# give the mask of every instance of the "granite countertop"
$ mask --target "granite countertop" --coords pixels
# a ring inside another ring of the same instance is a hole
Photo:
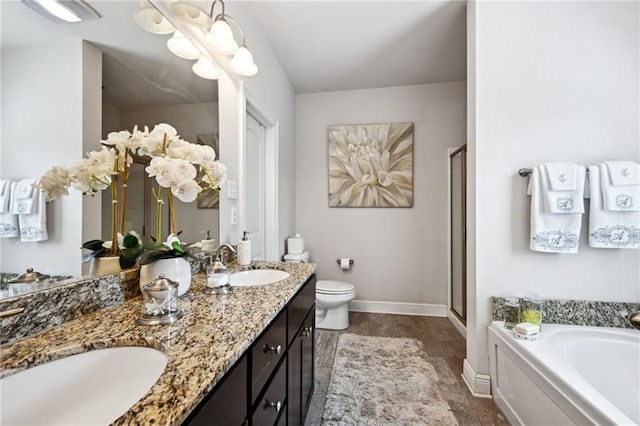
[[[126,300],[122,305],[106,308],[65,323],[47,331],[3,346],[0,355],[0,378],[58,358],[97,349],[119,346],[149,346],[163,351],[168,356],[168,363],[163,373],[147,394],[113,423],[119,425],[176,425],[181,423],[250,346],[316,269],[314,264],[302,264],[257,262],[252,265],[252,269],[263,268],[284,270],[292,275],[284,281],[268,285],[233,289],[228,295],[204,294],[206,277],[202,272],[193,276],[190,289],[177,303],[184,314],[182,318],[170,325],[148,326],[137,325],[136,320],[141,314],[142,297]]]

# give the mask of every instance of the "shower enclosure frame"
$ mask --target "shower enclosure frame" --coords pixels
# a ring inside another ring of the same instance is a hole
[[[450,227],[449,231],[450,247],[450,268],[449,272],[450,276],[449,303],[448,309],[462,324],[466,326],[467,311],[467,294],[466,241],[466,180],[467,176],[466,169],[466,161],[467,145],[465,144],[449,153],[449,180],[450,184],[449,195],[449,201]],[[456,283],[454,281],[454,268],[458,265],[454,262],[455,254],[455,229],[456,225],[462,238],[459,242],[462,246],[460,250],[461,284],[460,290],[462,299],[461,312],[458,312],[454,307],[454,287]],[[459,155],[460,157],[461,172],[460,181],[460,215],[459,222],[454,223],[454,202],[459,200],[454,200],[453,193],[454,171],[453,163],[454,158]]]

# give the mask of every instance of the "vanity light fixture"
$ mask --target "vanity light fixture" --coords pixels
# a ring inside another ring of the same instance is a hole
[[[139,26],[150,33],[162,35],[166,34],[170,34],[175,31],[175,27],[147,0],[141,0],[139,10],[135,12],[134,19]]]
[[[21,0],[25,5],[42,16],[56,23],[75,23],[83,20],[100,18],[101,16],[98,12],[85,2],[81,0]]]
[[[219,75],[219,71],[217,67],[208,59],[203,55],[202,55],[192,67],[193,72],[200,77],[207,79],[214,80],[218,79]]]
[[[204,47],[208,47],[215,52],[212,58],[219,62],[224,61],[226,65],[225,69],[241,77],[249,77],[257,74],[258,68],[254,61],[251,53],[246,46],[245,34],[239,24],[230,16],[225,13],[224,0],[214,0],[208,14],[192,4],[182,0],[178,0],[171,3],[169,7],[174,17],[181,22],[203,33]],[[220,72],[214,63],[202,54],[189,38],[175,28],[157,8],[147,0],[141,0],[141,8],[136,14],[136,21],[143,29],[156,34],[168,34],[174,30],[174,35],[168,40],[167,45],[170,51],[181,58],[193,60],[199,59],[191,68],[199,77],[216,80]],[[230,22],[234,24],[242,40],[240,45],[236,42]],[[213,18],[216,3],[220,3],[222,11]],[[167,28],[161,27],[166,24]]]
[[[253,56],[246,46],[246,41],[244,32],[235,19],[225,13],[225,6],[223,0],[215,0],[212,4],[210,15],[213,16],[214,7],[218,1],[221,5],[222,11],[213,20],[213,24],[208,32],[205,36],[205,41],[215,50],[222,55],[227,56],[234,56],[228,63],[230,70],[236,74],[243,77],[249,77],[257,74],[258,68],[253,60]],[[233,32],[229,22],[233,23],[240,34],[243,43],[239,46],[233,36]]]

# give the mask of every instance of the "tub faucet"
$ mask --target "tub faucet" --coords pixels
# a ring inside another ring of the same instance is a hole
[[[638,330],[640,330],[640,311],[636,311],[629,314],[628,319],[630,325],[634,328]]]
[[[227,242],[222,244],[218,247],[214,253],[213,258],[213,262],[220,261],[224,264],[227,264],[229,259],[227,256],[223,256],[223,252],[226,250],[231,255],[236,253],[236,249],[234,246]]]

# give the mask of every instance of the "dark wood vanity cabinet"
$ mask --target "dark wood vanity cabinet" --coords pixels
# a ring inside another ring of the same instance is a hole
[[[286,306],[266,328],[242,357],[214,389],[190,415],[183,424],[196,426],[205,425],[296,426],[304,424],[308,407],[313,391],[314,369],[315,311],[315,297],[316,277],[314,273]]]
[[[246,418],[248,410],[247,389],[248,375],[247,360],[248,356],[245,354],[237,364],[227,373],[223,379],[192,413],[182,425],[197,426],[213,425],[218,426],[239,425],[246,424]]]
[[[294,426],[303,425],[306,417],[307,411],[313,391],[314,377],[314,358],[315,324],[315,308],[314,305],[301,325],[289,348],[288,357],[289,382],[288,383],[288,426]]]

